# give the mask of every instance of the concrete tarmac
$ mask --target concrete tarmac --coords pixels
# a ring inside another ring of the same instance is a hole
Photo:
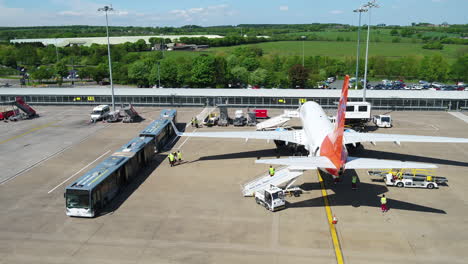
[[[254,163],[255,158],[275,158],[274,143],[258,140],[179,138],[171,151],[181,149],[185,162],[171,168],[164,153],[158,154],[148,168],[143,169],[140,176],[114,200],[102,215],[92,219],[72,218],[65,215],[63,192],[65,187],[138,134],[159,112],[160,108],[137,108],[147,120],[136,124],[97,124],[93,126],[82,125],[88,118],[89,109],[85,107],[43,107],[37,110],[58,113],[54,120],[43,118],[6,124],[9,128],[0,127],[9,133],[1,141],[20,135],[34,128],[57,120],[61,130],[59,134],[49,127],[23,135],[0,145],[0,156],[3,160],[10,152],[21,153],[21,148],[32,148],[32,156],[53,143],[70,141],[69,146],[59,154],[49,156],[64,146],[55,147],[40,158],[45,160],[0,186],[0,263],[253,263],[336,263],[335,254],[316,172],[308,171],[297,182],[306,192],[299,197],[287,197],[288,207],[284,210],[272,213],[257,205],[253,198],[241,197],[240,185],[266,172],[268,166]],[[440,166],[436,174],[449,178],[449,185],[434,190],[387,187],[375,177],[369,177],[365,171],[347,171],[341,183],[334,185],[329,177],[323,174],[333,213],[338,217],[337,230],[345,263],[465,263],[468,258],[468,201],[466,176],[468,172],[468,145],[460,145],[402,143],[402,147],[383,143],[376,146],[368,145],[353,156],[405,160],[434,163]],[[444,112],[391,112],[395,127],[388,129],[379,129],[372,133],[389,133],[465,137],[468,124]],[[178,118],[181,123],[189,122],[201,109],[179,108]],[[1,171],[15,172],[14,158],[9,157],[7,161],[0,164]],[[380,194],[388,196],[390,211],[384,214],[380,212]],[[359,178],[358,191],[351,190],[350,176],[355,172]],[[196,131],[250,130],[253,128],[201,128]],[[23,159],[22,168],[32,167],[37,160]],[[68,111],[71,119],[63,120],[59,113]],[[68,178],[89,164],[89,167],[63,183]],[[73,122],[79,123],[81,127],[72,126]],[[33,142],[26,147],[24,142]]]

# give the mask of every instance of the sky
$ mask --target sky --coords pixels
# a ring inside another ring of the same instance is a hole
[[[190,24],[204,26],[250,24],[281,24],[336,23],[358,25],[358,15],[352,11],[366,3],[366,0],[219,0],[199,0],[195,1],[183,0],[79,0],[0,0],[0,26],[49,26],[72,25],[105,25],[104,14],[98,12],[97,8],[112,4],[114,11],[109,14],[109,24],[116,26],[149,26],[153,27],[172,26],[177,27]],[[468,24],[468,0],[376,0],[380,7],[372,10],[371,24],[404,25],[409,25],[413,22],[425,22],[439,24],[446,22],[450,24]],[[363,24],[367,23],[369,14],[364,14],[363,19]]]

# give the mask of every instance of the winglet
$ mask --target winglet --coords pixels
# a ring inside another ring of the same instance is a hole
[[[177,128],[173,121],[171,119],[171,124],[177,136],[183,136],[183,132],[182,134]]]

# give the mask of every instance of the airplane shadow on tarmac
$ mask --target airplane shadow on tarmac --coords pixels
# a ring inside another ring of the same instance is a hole
[[[277,149],[265,149],[261,150],[257,150],[241,152],[234,153],[230,153],[215,155],[201,157],[197,160],[191,161],[194,162],[206,160],[217,160],[232,159],[251,158],[255,158],[260,159],[261,157],[266,158],[276,158],[292,156],[290,152],[286,150],[282,149],[278,151]]]
[[[340,183],[334,184],[331,176],[322,173],[325,185],[327,189],[332,190],[334,194],[329,194],[328,197],[333,206],[345,206],[350,205],[354,207],[366,206],[380,208],[380,199],[381,195],[388,192],[388,188],[384,185],[358,182],[358,190],[351,190],[351,177],[354,175],[358,176],[355,170],[346,170],[345,175]],[[363,150],[358,151],[355,156],[363,157],[412,161],[459,166],[468,166],[468,163],[427,157],[372,150]],[[248,151],[243,152],[222,154],[202,157],[197,160],[190,162],[196,162],[206,160],[215,160],[264,157],[269,158],[280,157],[275,149],[266,149],[262,150]],[[387,197],[389,210],[394,209],[443,214],[447,213],[443,210],[415,204],[409,202],[401,201]],[[288,208],[313,207],[317,207],[324,206],[323,198],[320,197],[294,203],[288,203]],[[305,191],[318,190],[322,189],[319,182],[304,183],[300,187]],[[281,156],[290,156],[286,151],[281,151]]]
[[[332,206],[346,206],[361,207],[359,206],[375,207],[380,211],[380,199],[381,195],[387,193],[388,189],[385,185],[365,183],[358,181],[358,190],[351,190],[351,179],[354,174],[359,178],[355,170],[346,170],[345,175],[341,177],[341,181],[337,184],[333,183],[332,177],[322,172],[321,173],[325,186],[329,193],[328,198]],[[432,213],[443,214],[447,214],[444,210],[433,208],[404,201],[393,199],[387,195],[387,204],[390,210],[394,209]],[[288,203],[288,208],[319,207],[323,207],[324,205],[323,196],[295,203]],[[313,182],[311,183],[305,183],[300,186],[304,191],[318,190],[322,189],[319,182]],[[330,189],[334,193],[330,195]]]

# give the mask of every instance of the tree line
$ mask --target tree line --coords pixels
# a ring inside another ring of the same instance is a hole
[[[173,56],[167,52],[155,51],[148,52],[148,45],[143,41],[111,46],[113,73],[114,82],[121,84],[130,84],[147,87],[160,83],[165,87],[245,87],[249,85],[271,88],[309,88],[316,87],[318,83],[331,76],[354,75],[356,63],[354,56],[337,58],[325,56],[306,56],[302,66],[302,56],[282,56],[274,54],[265,54],[263,50],[255,45],[238,47],[229,52],[193,54],[193,56]],[[75,46],[60,48],[35,44],[22,44],[20,45],[0,45],[0,64],[11,69],[25,67],[33,80],[40,81],[54,79],[59,83],[74,69],[78,70],[79,78],[86,80],[90,79],[99,82],[108,77],[107,45],[92,45],[88,47]],[[439,54],[424,57],[415,55],[398,58],[389,58],[381,56],[370,56],[368,76],[372,78],[391,78],[433,81],[439,82],[468,80],[468,50],[459,51],[458,58],[452,63]],[[363,76],[364,61],[360,60],[360,76]],[[161,39],[153,39],[152,43],[160,43]]]

